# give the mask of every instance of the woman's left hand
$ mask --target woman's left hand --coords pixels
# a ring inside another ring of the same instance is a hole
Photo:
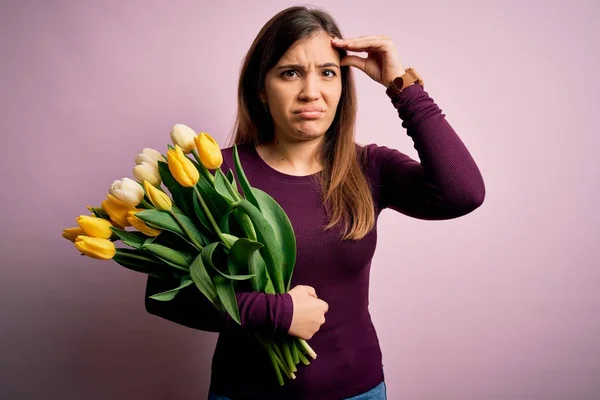
[[[359,37],[346,39],[332,39],[332,44],[339,48],[354,52],[367,52],[368,56],[365,58],[354,55],[348,55],[341,60],[341,66],[352,66],[361,70],[378,83],[388,87],[393,79],[405,73],[398,51],[390,38],[386,36],[363,36]]]

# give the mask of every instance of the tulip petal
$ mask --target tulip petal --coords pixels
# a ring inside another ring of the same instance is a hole
[[[73,227],[67,228],[63,230],[62,237],[73,242],[75,242],[77,236],[81,235],[85,235],[85,233],[81,227],[77,226],[78,227]]]
[[[107,239],[91,237],[87,236],[78,236],[74,244],[77,249],[82,253],[92,258],[98,259],[107,260],[112,258],[116,252],[116,248],[113,242]]]
[[[190,153],[195,147],[195,142],[194,140],[197,135],[195,131],[191,128],[183,124],[175,124],[172,129],[170,134],[173,144],[180,147],[184,153]]]
[[[213,170],[220,167],[223,161],[222,153],[217,143],[208,133],[204,132],[200,132],[195,138],[195,142],[199,157],[202,164],[205,168]]]
[[[169,149],[167,155],[169,169],[172,175],[177,181],[181,185],[185,187],[193,187],[199,181],[199,173],[197,169],[189,159],[184,155],[183,151],[179,145],[175,145],[175,149]]]
[[[156,209],[166,211],[170,211],[172,208],[172,201],[168,195],[152,185],[148,181],[144,180],[144,186],[145,190],[148,197]]]
[[[110,228],[112,226],[111,222],[104,219],[96,217],[84,215],[80,215],[76,220],[81,228],[85,233],[85,235],[97,238],[102,238],[107,239],[112,236],[112,232]]]

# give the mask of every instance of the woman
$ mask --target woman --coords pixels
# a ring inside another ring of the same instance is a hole
[[[292,7],[277,14],[263,27],[246,55],[239,82],[237,119],[233,139],[250,182],[273,196],[290,217],[297,239],[297,258],[290,292],[275,295],[253,292],[239,293],[237,297],[241,316],[241,327],[225,313],[218,313],[197,290],[182,291],[172,302],[159,302],[146,298],[148,312],[193,328],[220,332],[213,360],[209,399],[386,399],[381,349],[368,310],[369,271],[376,244],[376,221],[382,209],[388,208],[415,218],[435,220],[455,218],[469,213],[482,203],[485,191],[483,181],[475,162],[438,107],[424,90],[419,81],[395,92],[387,91],[421,159],[421,163],[394,149],[374,144],[359,147],[354,140],[356,96],[350,67],[355,67],[387,88],[401,76],[409,80],[393,42],[384,36],[368,36],[339,40],[341,33],[331,16],[322,10]],[[254,336],[257,331],[266,334],[288,334],[309,340],[318,357],[307,366],[299,364],[295,379],[279,387],[266,352]],[[146,296],[177,286],[149,277]],[[223,150],[223,171],[233,169],[232,146]],[[368,59],[347,55],[347,51],[367,51]]]

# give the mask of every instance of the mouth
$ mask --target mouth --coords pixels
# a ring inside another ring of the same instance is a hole
[[[296,115],[303,119],[316,119],[320,118],[323,114],[323,112],[319,111],[306,111],[302,112],[295,113],[295,115]]]
[[[294,114],[298,116],[303,119],[317,119],[321,117],[324,113],[325,110],[321,108],[315,107],[306,107],[294,111]]]

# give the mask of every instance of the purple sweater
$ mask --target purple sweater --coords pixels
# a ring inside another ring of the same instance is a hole
[[[369,274],[377,239],[377,226],[361,240],[340,242],[338,229],[322,230],[327,220],[318,189],[309,176],[291,176],[273,169],[260,158],[253,145],[237,145],[241,161],[250,183],[273,196],[290,218],[297,239],[297,257],[291,287],[302,284],[314,286],[317,296],[329,304],[326,321],[308,342],[318,355],[307,367],[299,363],[296,379],[279,386],[266,351],[252,335],[256,332],[274,334],[287,333],[291,324],[293,305],[289,294],[239,293],[237,297],[241,316],[241,327],[225,313],[220,313],[194,288],[182,291],[171,302],[159,302],[146,298],[146,308],[148,312],[192,328],[220,333],[213,358],[210,391],[235,399],[304,399],[335,400],[350,397],[371,389],[384,379],[380,344],[368,310]],[[410,217],[429,220],[451,219],[465,215],[482,204],[485,194],[483,179],[477,166],[467,149],[432,98],[418,85],[411,85],[392,101],[408,134],[413,140],[421,163],[394,149],[374,144],[364,145],[365,157],[364,169],[371,185],[377,217],[387,207]],[[165,282],[149,276],[146,296],[177,286],[178,282]],[[233,169],[232,147],[223,149],[224,161],[222,171]]]

